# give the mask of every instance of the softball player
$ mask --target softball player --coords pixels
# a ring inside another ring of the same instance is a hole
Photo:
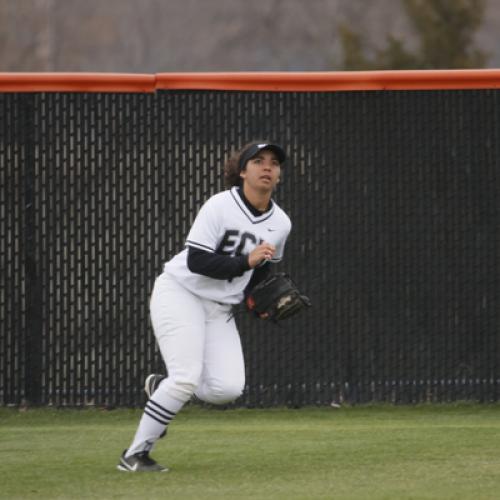
[[[286,156],[281,146],[267,142],[252,142],[233,155],[223,168],[227,190],[214,195],[202,206],[188,234],[185,248],[165,264],[163,273],[156,279],[151,298],[150,309],[153,328],[169,377],[150,375],[146,381],[146,392],[149,398],[132,443],[123,453],[117,468],[124,471],[168,471],[150,457],[149,453],[156,441],[166,433],[167,427],[188,400],[194,395],[205,402],[223,404],[234,400],[242,394],[245,382],[245,371],[241,343],[235,322],[231,312],[234,305],[244,301],[245,293],[270,272],[270,263],[279,261],[283,255],[285,243],[291,228],[290,219],[271,197],[280,178],[281,168]]]

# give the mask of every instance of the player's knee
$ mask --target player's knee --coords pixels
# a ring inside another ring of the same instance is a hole
[[[205,400],[210,403],[215,404],[225,404],[231,402],[235,400],[243,394],[244,384],[236,383],[226,383],[224,384],[213,384],[208,387],[206,393]]]
[[[167,380],[158,387],[158,390],[162,390],[164,391],[177,400],[186,402],[192,397],[198,385],[199,380],[199,376],[169,376]]]

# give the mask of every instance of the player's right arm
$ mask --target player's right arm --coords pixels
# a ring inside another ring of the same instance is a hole
[[[233,256],[221,255],[189,246],[188,251],[187,263],[188,267],[191,272],[217,279],[225,280],[240,276],[245,272],[256,267],[265,261],[269,261],[272,257],[274,253],[274,246],[265,243],[258,246],[248,255]]]
[[[248,256],[244,255],[232,257],[233,256],[221,255],[192,247],[188,247],[187,266],[191,272],[217,279],[224,280],[231,279],[242,275],[251,268],[248,263]]]

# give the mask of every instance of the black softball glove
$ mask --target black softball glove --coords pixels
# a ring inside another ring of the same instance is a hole
[[[290,317],[296,314],[306,307],[311,307],[310,299],[306,295],[301,294],[293,280],[285,273],[277,273],[270,276],[259,283],[251,290],[246,300],[247,308],[261,318],[270,319],[276,322]]]

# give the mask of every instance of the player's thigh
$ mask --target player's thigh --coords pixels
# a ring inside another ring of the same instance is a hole
[[[199,378],[203,367],[203,358],[205,338],[205,311],[201,300],[183,287],[167,275],[161,275],[156,281],[152,294],[150,306],[152,324],[159,347],[170,377],[177,377],[193,379]]]
[[[228,314],[223,312],[207,323],[205,343],[205,350],[203,370],[203,382],[209,385],[224,386],[231,385],[243,388],[245,381],[245,373],[244,360],[241,342],[234,318],[229,319]]]

